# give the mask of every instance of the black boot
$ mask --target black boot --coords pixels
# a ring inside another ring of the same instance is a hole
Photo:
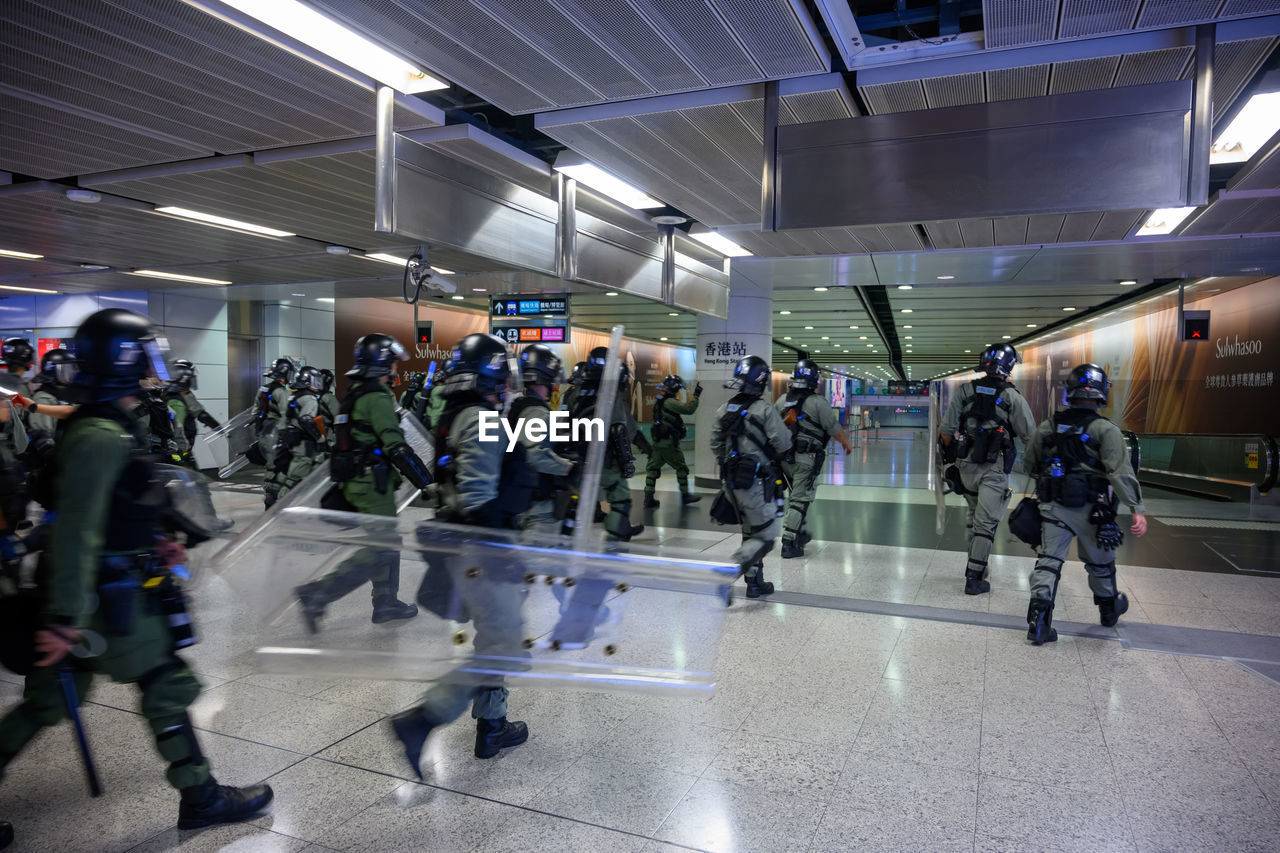
[[[804,557],[804,549],[803,545],[797,544],[797,540],[785,539],[784,538],[781,551],[781,557],[785,559]]]
[[[701,500],[701,496],[688,492],[684,492],[682,495],[682,501],[683,505],[689,505],[697,503]]]
[[[1094,601],[1099,607],[1101,625],[1105,627],[1113,627],[1117,624],[1119,617],[1129,610],[1129,601],[1125,593],[1119,593],[1113,598],[1094,596]]]
[[[372,618],[372,623],[379,624],[397,620],[403,620],[413,618],[419,613],[416,605],[400,601],[393,595],[380,596],[374,600]]]
[[[1027,620],[1029,624],[1027,637],[1034,645],[1038,646],[1051,642],[1056,642],[1058,636],[1056,630],[1052,626],[1052,603],[1041,599],[1033,599],[1029,605]]]
[[[760,566],[754,576],[749,576],[746,578],[747,590],[746,594],[748,598],[758,598],[764,595],[771,595],[774,591],[774,585],[764,579],[762,566]]]
[[[178,828],[182,830],[196,829],[213,825],[242,821],[255,817],[272,801],[273,792],[270,786],[262,784],[239,788],[217,784],[216,780],[210,778],[203,784],[182,789],[178,823]]]
[[[390,722],[396,737],[402,744],[406,758],[420,781],[424,778],[420,768],[421,755],[430,732],[437,725],[429,719],[421,708],[415,707],[393,716]]]
[[[8,822],[0,821],[0,850],[4,849],[10,846],[14,839],[14,833],[12,825]]]
[[[803,550],[812,539],[812,536],[806,532],[802,531],[797,535],[796,540],[799,548]]]
[[[967,595],[978,595],[990,592],[991,587],[989,582],[983,579],[982,573],[967,569],[964,592]]]
[[[655,497],[653,492],[646,491],[644,496],[643,507],[647,509],[660,507],[660,502]]]
[[[501,749],[514,747],[524,743],[528,738],[528,728],[524,722],[510,722],[505,716],[497,719],[478,719],[475,747],[475,757],[483,759],[495,757]]]
[[[318,633],[320,619],[323,617],[328,600],[324,595],[321,584],[313,582],[296,587],[295,591],[307,629],[312,634]]]

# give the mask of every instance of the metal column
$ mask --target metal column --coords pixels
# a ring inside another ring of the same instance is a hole
[[[765,83],[765,93],[763,109],[763,155],[762,178],[762,210],[761,231],[776,231],[776,204],[777,130],[779,119],[779,88],[777,80]]]
[[[376,131],[375,204],[375,232],[391,234],[396,232],[395,205],[395,192],[396,188],[395,167],[394,90],[386,86],[380,86],[377,91]]]
[[[1214,56],[1216,37],[1216,24],[1202,24],[1195,29],[1195,71],[1192,97],[1191,126],[1187,199],[1187,206],[1206,204],[1208,200],[1209,174],[1209,161],[1213,130],[1213,110],[1212,97]]]
[[[661,281],[661,293],[664,304],[671,306],[675,306],[675,258],[674,225],[659,225],[659,242],[663,255]]]
[[[562,279],[569,280],[576,279],[578,274],[577,265],[576,192],[576,180],[560,172],[556,172],[556,183],[558,215],[556,236],[557,272]]]

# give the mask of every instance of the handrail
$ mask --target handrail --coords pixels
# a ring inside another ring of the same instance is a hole
[[[1236,434],[1151,433],[1135,436],[1146,458],[1139,463],[1138,472],[1145,480],[1161,485],[1177,485],[1168,480],[1179,480],[1192,485],[1218,484],[1225,487],[1235,487],[1232,496],[1240,496],[1242,489],[1255,490],[1260,494],[1265,494],[1276,485],[1280,472],[1280,447],[1272,436],[1258,433]],[[1222,490],[1209,490],[1212,494],[1221,494]]]

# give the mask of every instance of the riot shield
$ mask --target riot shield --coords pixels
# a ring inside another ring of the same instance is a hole
[[[19,454],[24,453],[29,443],[29,439],[20,413],[15,404],[15,400],[22,400],[20,392],[21,384],[21,377],[3,372],[0,376],[0,407],[7,409],[8,415],[7,421],[8,427],[12,431],[14,451]]]
[[[229,463],[219,470],[219,477],[225,479],[250,463],[246,454],[258,441],[257,427],[258,421],[254,407],[249,407],[228,420],[219,427],[200,436],[200,440],[211,449],[215,441],[223,439],[227,441]]]
[[[572,550],[564,537],[519,531],[501,531],[406,518],[396,519],[300,507],[288,507],[273,513],[249,547],[217,561],[223,577],[259,612],[264,622],[257,664],[265,671],[312,675],[587,689],[680,692],[712,689],[714,658],[729,587],[737,575],[736,567],[621,544],[600,552]],[[400,555],[401,589],[418,587],[419,616],[392,627],[370,623],[368,589],[361,589],[369,567],[388,552]],[[307,591],[327,589],[321,600]]]
[[[936,534],[941,535],[945,528],[946,517],[945,508],[945,493],[944,464],[939,439],[943,415],[940,404],[939,383],[931,383],[930,394],[929,445],[932,463],[929,473],[932,489],[934,493],[936,510],[935,520]]]
[[[611,331],[610,341],[593,414],[604,421],[603,441],[593,441],[589,443],[583,474],[578,484],[577,507],[573,533],[573,543],[576,550],[584,550],[590,533],[592,521],[598,504],[601,474],[608,444],[615,399],[617,395],[620,366],[620,346],[624,327],[616,324]]]

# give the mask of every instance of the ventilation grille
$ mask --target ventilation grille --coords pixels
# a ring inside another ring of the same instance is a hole
[[[1061,94],[1110,88],[1115,78],[1120,61],[1120,56],[1113,56],[1067,61],[1053,64],[1049,94]]]
[[[1166,26],[1210,19],[1217,15],[1223,4],[1223,0],[1148,0],[1143,5],[1136,24],[1141,27],[1149,27]]]
[[[1056,36],[1059,0],[983,0],[983,16],[986,48],[1001,47],[1051,40]]]
[[[987,72],[987,95],[990,101],[999,101],[1042,96],[1047,93],[1052,65],[1042,64]]]
[[[1187,46],[1126,55],[1122,58],[1113,84],[1118,87],[1164,82],[1182,78],[1186,73],[1194,53],[1194,48]]]
[[[1063,0],[1061,12],[1060,38],[1068,38],[1115,32],[1128,29],[1132,26],[1142,0]]]
[[[929,78],[922,81],[929,108],[963,105],[983,102],[985,97],[984,76],[980,71],[975,73]]]

